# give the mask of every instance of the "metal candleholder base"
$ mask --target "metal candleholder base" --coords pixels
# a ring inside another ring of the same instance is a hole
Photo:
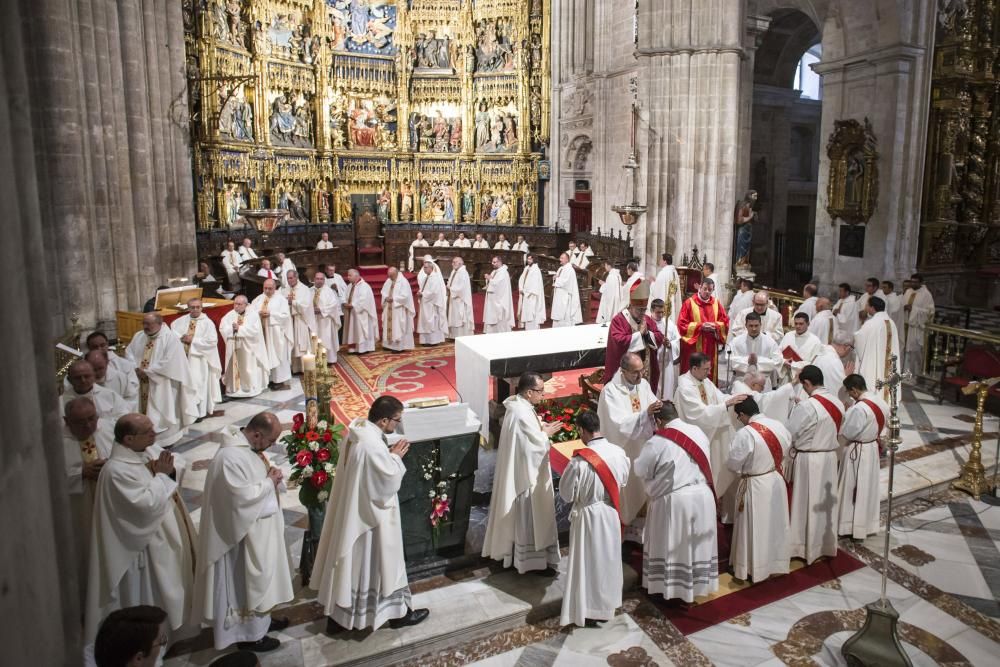
[[[850,667],[911,667],[912,663],[906,654],[898,637],[897,627],[899,615],[888,600],[879,600],[866,605],[866,618],[862,629],[846,641],[842,647],[841,652]]]

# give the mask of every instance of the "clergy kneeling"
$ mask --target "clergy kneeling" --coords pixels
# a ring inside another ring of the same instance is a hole
[[[360,417],[351,422],[347,442],[340,456],[310,583],[318,591],[317,600],[328,617],[327,632],[332,634],[344,630],[371,628],[376,630],[388,621],[391,628],[398,628],[420,623],[428,617],[427,609],[412,609],[403,551],[402,529],[397,495],[406,471],[402,458],[408,453],[409,443],[403,439],[388,447],[387,435],[392,434],[402,418],[403,404],[393,396],[382,395],[373,402],[366,419]]]
[[[275,414],[263,412],[253,417],[244,429],[231,425],[222,430],[223,441],[209,467],[204,488],[201,519],[198,569],[195,579],[194,618],[212,628],[215,648],[221,650],[235,643],[242,649],[261,652],[276,649],[281,642],[265,635],[270,631],[282,629],[288,625],[287,619],[271,619],[272,609],[293,599],[292,571],[284,537],[285,523],[278,496],[279,490],[284,488],[282,471],[270,463],[264,451],[273,445],[282,429]]]
[[[212,416],[216,405],[222,401],[220,386],[222,370],[218,350],[218,335],[215,324],[209,317],[203,314],[203,306],[201,298],[192,298],[187,301],[188,313],[171,322],[171,329],[179,336],[187,357],[191,388],[193,392],[198,419]]]
[[[534,407],[544,398],[544,383],[539,373],[527,372],[520,376],[516,394],[504,400],[503,405],[506,411],[502,423],[482,557],[503,561],[504,568],[514,566],[520,574],[535,570],[544,575],[554,575],[560,559],[549,454],[551,436],[563,427],[559,421],[542,425]]]
[[[622,602],[623,573],[620,548],[622,535],[621,517],[619,511],[619,491],[628,481],[630,462],[622,449],[608,442],[601,434],[601,422],[593,411],[582,411],[576,419],[582,442],[587,446],[576,451],[560,479],[560,496],[566,502],[572,504],[568,564],[559,625],[596,626],[597,622],[610,620]]]
[[[890,409],[879,393],[870,391],[864,377],[859,374],[847,375],[842,384],[854,403],[846,412],[840,434],[847,447],[842,457],[839,479],[838,535],[850,535],[854,540],[862,540],[879,530],[880,495],[879,491],[880,469],[880,437],[888,421]]]
[[[718,589],[717,504],[710,461],[710,442],[701,429],[680,419],[673,403],[662,403],[655,415],[658,430],[642,447],[640,454],[633,462],[634,474],[641,480],[650,499],[644,531],[642,585],[650,595],[661,594],[665,600],[677,598],[691,604],[696,596],[710,595]]]
[[[85,643],[92,642],[103,619],[116,609],[143,604],[159,606],[167,612],[172,642],[180,638],[190,627],[196,534],[185,506],[177,493],[179,473],[174,456],[156,446],[156,432],[153,422],[144,415],[133,413],[120,418],[114,426],[114,444],[109,458],[102,468],[96,487],[90,548],[88,586],[85,623]]]
[[[737,433],[725,463],[728,469],[739,476],[736,500],[734,528],[730,556],[730,564],[737,579],[759,582],[775,574],[787,574],[790,569],[789,522],[789,500],[787,487],[782,471],[791,446],[791,435],[781,422],[762,415],[754,398],[747,398],[733,407],[737,418],[743,426]]]
[[[220,320],[219,330],[224,340],[226,352],[224,379],[227,396],[231,398],[247,398],[259,395],[268,385],[270,370],[268,352],[265,344],[262,323],[256,311],[249,306],[246,296],[238,295],[234,300],[234,308]]]

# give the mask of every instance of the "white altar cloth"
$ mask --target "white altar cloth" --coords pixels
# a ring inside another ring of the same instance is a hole
[[[455,341],[456,379],[460,401],[466,402],[481,422],[481,432],[484,437],[489,437],[489,404],[492,366],[499,361],[532,358],[530,371],[547,372],[602,365],[608,333],[608,326],[592,324],[576,326],[458,337]],[[545,357],[562,353],[592,353],[597,350],[602,351],[600,363],[581,365],[565,358],[565,354],[560,358],[545,359]]]

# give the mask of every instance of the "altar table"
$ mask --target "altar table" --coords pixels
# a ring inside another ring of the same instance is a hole
[[[604,365],[608,326],[592,324],[580,326],[464,336],[455,339],[455,349],[457,389],[461,400],[467,403],[481,422],[481,434],[489,438],[490,377],[501,378],[515,377],[526,371],[549,373],[563,370],[591,368]]]

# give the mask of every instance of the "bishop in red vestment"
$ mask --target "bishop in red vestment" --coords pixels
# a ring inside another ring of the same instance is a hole
[[[637,283],[631,288],[629,306],[613,317],[610,323],[605,362],[605,371],[603,382],[610,382],[619,367],[622,356],[627,352],[636,352],[644,361],[643,377],[647,379],[651,387],[657,387],[660,373],[657,350],[663,345],[664,337],[657,324],[645,311],[649,296],[649,282],[644,280]]]
[[[699,284],[697,293],[684,301],[677,319],[677,327],[681,337],[680,360],[680,374],[686,373],[690,368],[689,360],[692,353],[701,351],[711,359],[711,378],[714,383],[718,383],[718,347],[725,342],[728,334],[729,320],[726,311],[713,295],[715,284],[710,280],[706,279]]]

